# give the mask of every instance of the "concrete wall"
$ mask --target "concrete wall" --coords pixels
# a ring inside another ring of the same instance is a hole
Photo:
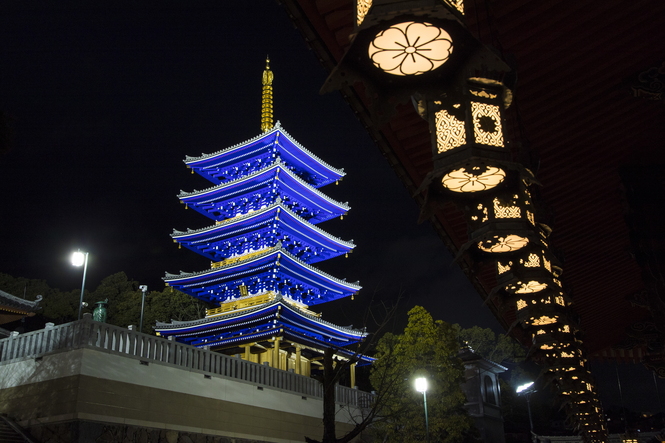
[[[229,437],[270,442],[303,442],[305,435],[319,439],[322,434],[322,400],[249,383],[100,351],[84,348],[50,354],[37,358],[5,363],[0,366],[0,412],[15,418],[23,427],[36,429],[44,426],[83,421]],[[338,431],[341,435],[351,427],[351,415],[359,411],[338,405]]]

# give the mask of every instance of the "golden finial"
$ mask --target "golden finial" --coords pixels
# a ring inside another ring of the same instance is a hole
[[[269,67],[270,60],[267,56],[265,70],[263,71],[262,82],[263,87],[262,92],[261,126],[262,132],[268,132],[274,127],[273,118],[273,95],[272,90],[273,74]]]

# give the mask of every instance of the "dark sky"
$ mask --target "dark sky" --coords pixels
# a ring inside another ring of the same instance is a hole
[[[421,303],[436,317],[468,327],[475,324],[501,330],[429,225],[417,225],[418,208],[338,92],[322,96],[318,92],[327,75],[281,7],[271,0],[122,2],[118,0],[89,2],[3,1],[0,5],[0,109],[10,117],[14,133],[13,149],[0,158],[0,187],[3,199],[0,214],[0,271],[14,276],[46,280],[51,286],[70,291],[80,286],[81,270],[69,265],[69,254],[78,248],[90,252],[87,287],[93,290],[104,277],[120,271],[152,289],[161,289],[163,272],[194,271],[209,267],[209,263],[186,249],[178,250],[169,235],[173,229],[198,228],[211,224],[195,211],[185,211],[176,196],[180,190],[204,189],[210,183],[186,169],[182,161],[188,155],[215,152],[260,134],[261,73],[268,53],[275,76],[275,116],[295,139],[334,167],[344,168],[348,175],[339,185],[322,189],[334,199],[348,201],[352,208],[345,220],[323,223],[322,228],[344,239],[353,239],[358,246],[348,259],[339,258],[320,264],[322,269],[348,281],[360,281],[364,288],[356,301],[345,300],[321,307],[329,320],[344,322],[344,313],[357,312],[372,295],[390,300],[402,291],[408,299],[404,308]],[[605,395],[612,395],[616,382],[609,375]],[[651,376],[645,370],[633,378],[645,380]]]
[[[217,151],[260,134],[261,74],[268,54],[275,77],[275,116],[294,138],[325,161],[348,172],[340,185],[322,189],[337,200],[348,201],[352,209],[343,221],[326,222],[322,227],[340,238],[353,239],[358,246],[348,259],[340,258],[319,265],[330,274],[363,284],[362,297],[393,297],[402,290],[410,304],[424,304],[438,318],[467,325],[499,326],[457,267],[451,265],[451,256],[428,224],[417,225],[418,208],[339,94],[318,95],[326,74],[282,8],[271,0],[236,2],[204,1],[137,3],[109,2],[4,2],[0,16],[0,109],[10,116],[14,132],[14,148],[0,160],[0,182],[4,197],[0,235],[0,271],[15,276],[43,279],[62,290],[79,287],[81,271],[68,264],[69,252],[78,248],[91,252],[87,285],[92,290],[104,276],[120,271],[152,288],[161,289],[163,272],[194,271],[209,267],[208,262],[187,250],[179,250],[169,237],[173,229],[200,228],[211,222],[193,211],[186,211],[176,197],[180,190],[203,189],[211,184],[197,175],[191,175],[182,162],[185,156]]]

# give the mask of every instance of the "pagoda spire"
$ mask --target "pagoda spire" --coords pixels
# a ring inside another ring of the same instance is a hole
[[[272,89],[273,73],[270,69],[269,63],[270,63],[269,57],[266,57],[266,66],[262,78],[262,98],[261,121],[261,129],[264,133],[270,131],[274,127],[273,116],[273,94]]]

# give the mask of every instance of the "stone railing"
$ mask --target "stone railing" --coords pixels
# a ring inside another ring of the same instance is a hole
[[[30,358],[37,358],[50,353],[85,348],[100,349],[110,353],[138,358],[147,362],[156,362],[199,372],[238,380],[264,387],[279,389],[310,397],[322,398],[323,392],[321,384],[312,378],[210,351],[104,323],[92,321],[90,314],[85,314],[83,320],[56,326],[48,325],[45,329],[23,334],[14,333],[8,338],[0,340],[0,364]],[[362,407],[368,407],[372,399],[372,394],[338,385],[336,389],[336,403]]]

